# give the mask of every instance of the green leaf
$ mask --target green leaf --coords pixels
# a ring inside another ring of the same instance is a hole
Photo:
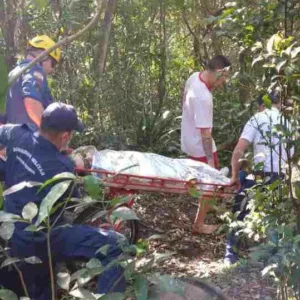
[[[35,5],[37,8],[38,9],[44,9],[47,5],[48,1],[46,0],[34,0],[35,4]]]
[[[258,62],[263,61],[264,60],[263,56],[259,56],[253,60],[252,63],[252,67]]]
[[[59,174],[58,174],[44,182],[41,187],[38,191],[38,193],[39,193],[50,185],[55,184],[57,182],[65,180],[73,180],[73,182],[76,178],[76,177],[73,173],[69,172],[64,172]]]
[[[122,204],[129,202],[134,196],[132,195],[128,195],[130,196],[127,196],[119,198],[115,198],[111,200],[111,205],[112,207]]]
[[[52,187],[51,189],[44,199],[43,199],[41,204],[39,213],[38,218],[35,224],[37,227],[43,222],[48,215],[48,212],[50,212],[53,206],[65,193],[69,187],[72,181],[71,180],[68,180],[61,182]]]
[[[43,184],[39,182],[34,182],[28,181],[30,182],[24,181],[18,184],[14,185],[5,191],[4,190],[3,196],[5,196],[14,193],[18,192],[25,188],[31,188],[35,187],[40,186]]]
[[[0,289],[0,299],[5,300],[18,300],[18,298],[16,294],[9,290],[5,289]]]
[[[266,235],[269,240],[275,245],[277,246],[279,241],[279,236],[278,232],[274,229],[273,228],[269,228],[267,229],[266,230]]]
[[[30,225],[24,229],[24,231],[37,232],[38,230],[38,228],[34,225]]]
[[[275,190],[279,185],[280,187],[281,181],[279,180],[277,180],[275,181],[268,186],[268,189],[271,191]]]
[[[79,280],[78,279],[86,274],[87,274],[88,269],[84,268],[82,269],[81,269],[75,272],[71,275],[71,282],[75,280]]]
[[[291,52],[291,58],[295,58],[300,52],[300,47],[298,47],[294,48]]]
[[[5,211],[0,211],[0,223],[3,222],[14,222],[19,221],[22,219],[17,215],[13,214],[4,212]]]
[[[5,112],[6,94],[8,89],[8,74],[7,67],[5,63],[5,59],[3,55],[0,55],[0,112],[3,113]]]
[[[102,268],[102,264],[101,263],[98,259],[94,258],[92,258],[86,265],[87,268],[89,269],[98,268]]]
[[[289,61],[285,60],[280,62],[276,65],[276,69],[279,74],[283,66],[285,66],[285,64]]]
[[[15,227],[13,222],[5,222],[1,224],[0,229],[0,235],[3,239],[7,241],[10,240],[14,232]]]
[[[28,202],[23,208],[22,213],[22,217],[26,220],[30,221],[31,222],[33,218],[35,218],[38,213],[38,209],[37,205],[33,202]]]
[[[201,197],[202,193],[194,187],[190,187],[189,189],[188,187],[188,193],[194,198],[199,199]]]
[[[101,300],[99,299],[104,300],[124,300],[125,298],[125,296],[121,293],[111,293],[104,295],[96,299]]]
[[[71,281],[71,277],[69,273],[65,272],[59,272],[57,275],[57,283],[59,287],[65,290],[69,290],[70,283]]]
[[[110,215],[117,219],[121,219],[122,221],[133,220],[139,220],[139,219],[136,214],[133,210],[127,207],[118,207],[117,209],[113,210],[112,214]]]
[[[108,213],[108,211],[104,210],[102,211],[100,211],[96,213],[89,218],[89,221],[95,222],[94,221],[103,217],[107,215]]]
[[[1,268],[3,268],[10,265],[21,261],[21,259],[12,257],[13,258],[8,258],[1,264]]]
[[[101,190],[100,186],[99,181],[95,176],[90,175],[84,177],[84,186],[87,191],[89,195],[90,196],[94,199],[99,199],[101,195]]]
[[[137,300],[147,300],[148,298],[148,294],[149,284],[147,280],[144,276],[140,275],[137,275],[134,281],[133,288],[134,286],[134,290],[136,297]]]
[[[278,267],[278,265],[276,264],[272,264],[266,267],[262,270],[262,276],[264,276],[268,274],[272,271]]]
[[[79,289],[72,290],[69,294],[74,297],[77,298],[88,300],[95,300],[97,299],[93,293],[89,292],[89,291],[82,288],[77,288]]]
[[[100,253],[105,256],[106,256],[110,247],[110,245],[108,244],[101,247],[101,248],[96,251],[96,254]]]
[[[300,182],[294,182],[293,184],[295,192],[296,198],[299,199],[300,199]]]
[[[38,264],[42,263],[42,260],[39,258],[35,256],[31,256],[33,257],[28,257],[24,259],[25,262],[31,264]]]
[[[262,171],[264,167],[264,162],[260,162],[256,164],[255,163],[254,170],[255,171]]]

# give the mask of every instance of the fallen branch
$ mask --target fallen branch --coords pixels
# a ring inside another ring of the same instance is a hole
[[[32,68],[34,65],[43,60],[44,57],[48,55],[53,51],[63,45],[68,44],[75,40],[80,36],[92,28],[97,22],[101,15],[102,11],[103,3],[105,1],[99,0],[98,0],[97,11],[95,15],[89,23],[82,29],[73,35],[67,37],[58,42],[50,48],[48,50],[44,51],[33,60],[32,60],[30,64],[23,68],[18,72],[17,72],[9,78],[9,86],[13,83],[22,75],[28,70]]]

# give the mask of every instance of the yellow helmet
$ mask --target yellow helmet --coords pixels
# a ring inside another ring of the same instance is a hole
[[[39,35],[41,36],[37,36],[29,41],[28,44],[33,47],[42,49],[47,50],[52,47],[55,43],[51,38],[46,35]],[[60,61],[61,57],[61,50],[58,48],[49,54],[52,58],[53,58],[58,62]]]

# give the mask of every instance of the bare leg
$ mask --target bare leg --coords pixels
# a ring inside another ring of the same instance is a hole
[[[199,203],[197,212],[196,216],[192,230],[193,233],[199,233],[210,234],[214,232],[218,227],[218,225],[205,225],[204,223],[205,217],[208,212],[211,208],[209,203],[208,203],[207,199],[199,197]]]

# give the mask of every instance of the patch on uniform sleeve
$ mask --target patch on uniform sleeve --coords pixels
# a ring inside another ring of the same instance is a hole
[[[34,71],[33,75],[35,80],[35,84],[36,88],[38,88],[40,90],[42,89],[44,78],[43,74],[37,71]]]

